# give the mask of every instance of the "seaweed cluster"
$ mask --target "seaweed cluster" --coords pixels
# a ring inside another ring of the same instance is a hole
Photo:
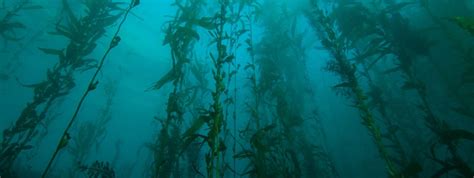
[[[20,86],[32,89],[32,97],[12,124],[3,131],[0,149],[0,177],[20,177],[24,170],[33,170],[29,162],[38,154],[44,137],[51,135],[48,130],[64,106],[59,107],[62,100],[67,98],[79,84],[79,75],[91,73],[67,123],[59,136],[46,165],[40,165],[43,177],[108,177],[133,176],[133,170],[142,165],[142,177],[295,177],[343,177],[355,173],[344,170],[346,163],[362,161],[382,170],[377,177],[403,178],[430,177],[472,177],[474,173],[473,163],[474,133],[472,129],[474,114],[474,57],[473,53],[474,21],[468,0],[461,0],[451,10],[441,11],[446,2],[441,1],[369,0],[363,1],[341,0],[332,1],[304,0],[293,2],[266,0],[170,0],[173,13],[163,24],[161,45],[170,65],[152,67],[168,69],[142,95],[160,94],[161,98],[151,103],[163,104],[150,116],[141,115],[129,122],[154,121],[158,127],[150,132],[120,131],[134,136],[145,133],[152,137],[131,161],[121,151],[121,137],[114,147],[107,147],[106,134],[116,135],[116,130],[108,126],[112,119],[130,119],[114,113],[119,81],[129,88],[130,84],[115,76],[108,82],[102,82],[103,69],[110,55],[122,41],[122,28],[129,15],[137,15],[133,9],[140,4],[140,0],[132,0],[127,3],[109,0],[61,0],[62,6],[59,20],[50,34],[65,43],[64,47],[37,47],[36,51],[59,59],[46,72],[46,78],[39,83],[25,84],[16,79]],[[18,16],[25,10],[42,8],[27,0],[22,0],[12,5],[0,3],[5,14],[0,21],[0,35],[7,41],[21,41],[21,36],[16,33],[27,27]],[[350,151],[352,145],[342,146],[326,133],[351,134],[354,144],[364,143],[363,148],[373,149],[378,158],[366,158],[372,153],[361,153],[352,160],[343,160],[337,153]],[[80,122],[79,116],[91,93],[103,95],[95,100],[106,99],[95,117]],[[354,120],[359,123],[346,128],[365,129],[369,134],[349,129],[345,130],[329,124],[349,123]],[[101,46],[104,36],[109,40],[103,48],[104,54],[98,59],[93,55]],[[341,101],[351,107],[338,108],[333,105]],[[121,113],[143,107],[126,107]],[[109,151],[115,149],[115,155],[98,151],[103,149]],[[8,73],[0,78],[7,81],[12,74]],[[63,151],[67,151],[64,159],[58,159]],[[103,85],[105,93],[96,93]],[[106,162],[101,157],[114,156]],[[128,45],[143,44],[126,41]],[[67,164],[54,165],[65,160]],[[119,167],[119,160],[126,163]],[[144,160],[142,153],[148,154]]]
[[[5,41],[18,41],[22,39],[23,38],[16,33],[21,29],[26,29],[27,27],[24,23],[14,17],[18,16],[23,12],[21,11],[42,9],[42,6],[33,4],[30,0],[19,0],[21,1],[13,2],[7,2],[10,4],[11,3],[11,7],[4,4],[8,3],[4,1],[3,2],[3,6],[0,10],[2,14],[2,16],[0,20],[0,35]]]
[[[114,178],[116,177],[114,169],[112,168],[108,162],[104,162],[96,161],[89,166],[90,165],[82,165],[79,167],[81,172],[82,172],[90,178]]]
[[[71,144],[68,149],[68,153],[71,154],[73,163],[77,163],[78,164],[86,162],[90,156],[93,152],[93,147],[97,152],[106,136],[107,132],[107,125],[112,119],[112,107],[117,90],[118,81],[108,81],[104,85],[104,92],[106,97],[105,106],[100,110],[100,114],[94,120],[90,120],[84,121],[78,124],[76,133],[77,137],[71,138]],[[68,177],[77,177],[77,173],[74,168],[69,173]],[[77,167],[81,165],[73,165]]]
[[[331,51],[335,60],[328,65],[328,69],[335,72],[341,76],[343,83],[334,87],[343,89],[342,94],[357,96],[355,107],[363,111],[362,118],[374,118],[366,102],[368,98],[364,93],[360,84],[357,84],[357,73],[362,73],[372,91],[368,93],[371,100],[370,104],[377,109],[384,122],[386,133],[382,134],[382,129],[378,128],[374,119],[364,119],[364,123],[371,131],[382,158],[386,161],[386,166],[391,177],[415,177],[423,173],[423,166],[419,161],[421,157],[409,157],[405,152],[405,148],[397,135],[400,127],[395,123],[397,118],[392,118],[387,113],[396,111],[390,111],[384,98],[382,88],[376,85],[372,79],[371,74],[388,75],[399,72],[404,83],[398,87],[403,91],[414,91],[420,98],[416,107],[427,127],[437,139],[427,147],[423,148],[429,158],[442,166],[439,170],[432,173],[432,177],[441,177],[452,171],[465,177],[473,173],[468,164],[459,157],[457,149],[453,144],[459,140],[470,140],[472,132],[462,129],[452,129],[446,120],[441,119],[432,108],[428,94],[429,90],[426,84],[419,76],[417,70],[421,57],[429,57],[430,50],[434,44],[425,36],[419,35],[420,31],[415,29],[409,24],[409,20],[401,14],[402,9],[413,4],[404,2],[398,3],[374,3],[375,8],[362,3],[350,2],[337,3],[333,12],[333,19],[324,14],[322,10],[318,10],[317,2],[313,2],[315,10],[307,16],[316,29],[317,34],[326,36],[322,41],[323,45]],[[440,161],[436,155],[436,149],[441,149],[449,152],[447,159],[452,161]],[[393,67],[384,68],[377,64],[383,60],[391,60]],[[343,18],[348,14],[357,14],[350,20]],[[347,57],[350,52],[354,52],[353,59]],[[458,108],[457,111],[462,113],[462,109]],[[459,25],[465,27],[469,25]],[[466,76],[466,72],[462,76]]]
[[[121,16],[119,4],[107,0],[97,1],[83,1],[87,13],[79,18],[70,7],[67,0],[63,0],[63,4],[67,19],[63,22],[58,23],[54,32],[51,32],[52,35],[58,35],[66,38],[69,42],[64,49],[38,48],[45,53],[57,56],[59,60],[53,67],[47,70],[46,77],[44,81],[34,84],[22,86],[32,88],[34,93],[32,101],[28,103],[13,125],[3,131],[3,135],[1,149],[1,171],[2,175],[12,175],[11,169],[13,164],[20,154],[24,151],[34,148],[30,142],[37,136],[40,131],[40,127],[48,116],[49,112],[58,99],[68,94],[76,86],[74,76],[77,72],[81,72],[89,70],[97,66],[96,60],[89,57],[97,45],[97,41],[106,33],[105,29],[116,21]]]

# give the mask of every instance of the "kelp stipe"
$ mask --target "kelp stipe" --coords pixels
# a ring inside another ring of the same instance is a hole
[[[258,4],[252,5],[257,13],[260,8],[270,11],[270,15],[260,17],[265,32],[260,42],[254,44],[252,36],[246,39],[250,56],[250,62],[243,68],[249,72],[249,81],[253,98],[246,103],[250,118],[244,130],[240,131],[242,138],[247,144],[241,144],[242,150],[234,154],[236,159],[248,161],[246,168],[238,175],[242,176],[257,177],[310,177],[315,175],[331,177],[326,171],[331,172],[330,168],[318,165],[326,165],[322,159],[322,154],[312,154],[317,152],[316,146],[304,137],[304,124],[310,119],[306,117],[307,111],[305,106],[307,94],[307,86],[304,82],[307,76],[305,65],[306,55],[306,48],[303,42],[306,33],[298,31],[298,15],[282,4],[275,4],[271,1],[266,1],[263,5]],[[318,160],[312,165],[309,160]],[[337,176],[337,172],[331,176]]]
[[[71,137],[69,133],[69,130],[73,125],[81,107],[89,92],[95,90],[98,84],[97,77],[102,68],[104,64],[105,60],[112,49],[116,47],[119,43],[121,39],[118,35],[120,31],[122,26],[126,20],[128,15],[133,8],[139,5],[139,0],[131,0],[130,4],[125,13],[123,18],[113,36],[111,42],[110,40],[109,46],[105,53],[100,60],[96,70],[89,83],[87,89],[82,96],[77,106],[73,115],[63,133],[51,158],[48,163],[48,164],[43,172],[41,177],[44,178],[47,176],[49,170],[59,151],[66,147]],[[86,5],[89,5],[91,12],[97,11],[102,13],[104,11],[99,8],[94,8],[95,5],[99,5],[99,7],[108,8],[111,4],[113,8],[118,8],[114,4],[107,0],[101,1],[103,2],[86,1]],[[74,18],[74,15],[69,17]],[[98,15],[104,15],[103,13]]]
[[[378,17],[363,20],[370,22],[378,31],[371,32],[375,40],[370,41],[368,47],[375,50],[370,53],[363,54],[356,57],[360,61],[371,56],[377,56],[376,60],[365,69],[370,70],[375,63],[382,59],[394,59],[395,66],[389,69],[385,69],[385,75],[400,71],[404,80],[404,84],[400,88],[405,91],[414,91],[419,96],[420,100],[417,107],[423,115],[424,122],[435,136],[435,143],[430,143],[431,145],[428,157],[436,163],[441,165],[440,170],[434,172],[432,177],[438,177],[446,174],[451,171],[457,171],[459,175],[466,176],[472,174],[472,170],[466,162],[462,160],[457,150],[457,144],[452,143],[464,140],[472,140],[474,134],[466,130],[458,129],[452,129],[446,121],[439,118],[435,113],[428,99],[428,88],[424,81],[420,80],[418,74],[415,70],[418,67],[415,59],[419,56],[428,56],[431,45],[426,38],[415,33],[416,32],[408,23],[408,19],[402,16],[400,12],[392,9],[402,9],[407,3],[391,3],[386,7],[380,6],[381,10],[377,9],[375,15],[368,15]],[[401,171],[398,176],[409,177],[416,177],[423,169],[422,165],[415,160],[406,158],[399,166]],[[449,155],[445,155],[451,161],[440,161],[436,151],[441,144],[448,148],[443,150],[449,151]],[[394,146],[400,145],[394,138],[394,133],[397,129],[388,125],[387,130],[389,133],[384,135],[385,138],[395,144]],[[428,10],[431,17],[435,19],[431,11]],[[413,44],[419,44],[414,47]],[[378,51],[379,47],[383,49]],[[374,95],[378,95],[375,91]]]
[[[212,62],[213,70],[212,74],[215,84],[214,89],[211,93],[212,97],[211,105],[208,109],[200,108],[198,117],[184,133],[183,136],[182,148],[185,148],[198,139],[203,139],[202,144],[207,143],[209,150],[205,155],[205,160],[207,173],[207,177],[223,177],[227,166],[223,155],[226,149],[225,140],[226,136],[224,136],[226,132],[225,125],[227,124],[224,109],[224,97],[229,90],[226,87],[225,80],[233,74],[228,75],[224,70],[224,66],[228,65],[232,65],[235,58],[234,52],[238,45],[238,38],[243,33],[235,33],[231,31],[227,31],[227,27],[231,27],[233,22],[236,22],[240,20],[239,10],[233,10],[238,4],[245,5],[245,2],[235,2],[227,0],[223,0],[218,2],[217,11],[211,18],[206,18],[211,23],[207,23],[207,30],[211,37],[210,46],[217,48],[209,54],[210,62]],[[205,125],[210,129],[206,135],[196,133]],[[245,6],[239,6],[243,8]]]
[[[169,95],[166,110],[166,117],[162,119],[156,118],[161,124],[161,128],[157,135],[154,143],[147,145],[153,153],[152,177],[179,177],[180,171],[181,154],[186,151],[191,152],[180,144],[182,144],[181,138],[182,136],[181,130],[184,120],[184,115],[187,111],[189,106],[194,102],[193,99],[186,102],[187,98],[194,98],[201,88],[194,86],[187,86],[190,82],[185,76],[189,65],[192,69],[198,66],[191,66],[193,62],[192,54],[195,42],[199,40],[198,28],[212,28],[212,23],[208,17],[200,17],[200,10],[205,3],[201,0],[191,0],[187,1],[176,1],[173,5],[179,7],[173,20],[167,22],[164,32],[166,33],[163,45],[170,45],[171,51],[172,67],[169,72],[158,81],[154,85],[151,89],[158,90],[168,83],[172,83],[173,87]],[[195,160],[188,160],[191,162],[197,161]]]
[[[389,176],[394,178],[399,176],[399,172],[396,169],[382,140],[382,134],[380,128],[376,124],[373,115],[367,105],[367,97],[362,89],[356,76],[356,65],[351,63],[346,56],[345,45],[341,37],[333,26],[334,24],[333,20],[326,16],[322,10],[318,6],[318,2],[315,0],[311,0],[311,10],[306,15],[315,32],[321,37],[323,46],[327,48],[332,55],[334,59],[328,63],[327,70],[331,71],[339,75],[342,81],[342,83],[332,87],[341,94],[353,100],[354,107],[359,110],[363,125],[368,129],[380,155],[384,162]]]
[[[85,71],[96,67],[95,60],[86,58],[96,48],[96,42],[105,32],[105,28],[113,23],[121,15],[111,15],[107,13],[116,9],[113,3],[106,13],[97,9],[93,10],[95,1],[86,1],[85,4],[91,10],[87,11],[88,15],[78,20],[72,12],[66,0],[62,3],[68,19],[63,25],[61,22],[56,25],[56,31],[50,34],[66,37],[69,41],[68,46],[62,49],[38,48],[45,53],[57,56],[59,60],[52,68],[48,69],[46,79],[40,83],[22,86],[26,87],[33,88],[34,94],[33,98],[23,110],[13,126],[4,130],[4,136],[2,141],[1,154],[0,156],[1,160],[0,164],[1,172],[10,172],[11,166],[21,152],[33,148],[29,145],[32,139],[36,138],[39,131],[38,125],[42,124],[48,116],[50,110],[59,98],[68,94],[75,85],[75,81],[74,77],[75,73]],[[97,25],[94,26],[88,26],[93,23]],[[5,176],[10,173],[4,173]]]
[[[347,2],[345,3],[339,3],[332,12],[335,22],[341,32],[341,36],[345,39],[345,43],[349,44],[349,50],[355,51],[352,61],[353,60],[359,69],[358,74],[363,77],[359,78],[363,86],[365,83],[368,87],[367,98],[368,96],[367,105],[370,110],[377,111],[372,113],[375,118],[379,117],[385,127],[381,127],[382,136],[385,143],[391,159],[399,169],[404,169],[408,164],[409,159],[399,138],[400,127],[396,122],[398,118],[392,116],[385,96],[387,88],[383,88],[382,86],[378,86],[381,82],[376,83],[375,79],[384,80],[378,78],[384,75],[377,72],[373,77],[371,72],[377,68],[377,63],[386,57],[385,55],[390,53],[390,48],[388,48],[382,37],[378,36],[377,28],[377,18],[387,14],[393,13],[395,9],[399,9],[409,4],[404,3],[386,7],[380,6],[379,3],[373,3],[378,8],[382,8],[381,12],[374,12],[362,3],[353,3]],[[351,13],[354,17],[348,20],[345,17]],[[365,25],[370,24],[370,26]]]
[[[76,137],[72,137],[70,141],[71,143],[67,150],[68,154],[71,155],[73,163],[72,167],[67,174],[67,177],[73,178],[78,176],[78,171],[74,168],[81,166],[80,164],[85,163],[93,152],[94,148],[98,151],[107,133],[107,124],[111,121],[112,117],[112,107],[115,97],[117,90],[118,80],[112,80],[110,79],[104,82],[104,94],[106,98],[105,104],[100,110],[97,118],[96,118],[78,123],[73,135],[77,135]],[[119,148],[116,149],[118,152]]]

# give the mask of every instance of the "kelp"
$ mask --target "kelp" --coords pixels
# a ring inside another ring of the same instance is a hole
[[[464,70],[461,75],[461,81],[457,80],[453,80],[448,76],[446,76],[446,72],[441,72],[444,77],[444,81],[447,85],[448,88],[457,101],[456,106],[452,107],[453,111],[463,116],[474,118],[473,108],[471,106],[474,101],[474,95],[470,92],[474,83],[472,80],[474,75],[473,71],[474,65],[473,60],[473,50],[469,41],[473,38],[464,38],[473,35],[469,33],[470,23],[472,23],[472,18],[469,16],[448,15],[448,17],[440,17],[436,12],[432,10],[434,2],[423,0],[421,5],[429,17],[436,25],[440,27],[439,31],[441,32],[442,36],[446,37],[446,42],[453,46],[446,50],[448,50],[456,53],[461,58],[453,58],[456,60],[461,60],[461,66]],[[458,32],[459,29],[466,31],[467,35]],[[465,13],[463,10],[461,13]]]
[[[22,11],[29,10],[33,10],[42,9],[42,6],[33,4],[30,0],[21,0],[17,2],[14,2],[11,8],[4,11],[6,11],[6,12],[4,16],[0,19],[0,36],[4,38],[5,40],[14,41],[18,41],[22,39],[22,37],[18,36],[17,31],[21,29],[26,29],[27,27],[24,23],[14,18],[17,16],[19,16]]]
[[[88,84],[87,90],[83,94],[78,103],[73,115],[69,121],[66,127],[57,144],[57,146],[46,167],[42,174],[42,178],[46,177],[51,166],[59,152],[68,145],[68,143],[71,138],[69,131],[75,122],[80,110],[83,103],[90,92],[96,89],[99,83],[97,79],[99,73],[100,73],[106,59],[111,50],[117,46],[121,40],[120,36],[118,34],[120,31],[122,26],[125,22],[127,17],[131,10],[139,4],[137,0],[132,0],[126,10],[123,18],[120,22],[117,29],[114,34],[111,40],[107,49],[102,57],[99,61],[96,69]],[[91,1],[83,1],[88,8],[85,12],[92,13],[98,13],[93,16],[89,15],[81,18],[81,22],[86,20],[86,22],[90,21],[94,22],[94,17],[97,16],[99,21],[93,24],[106,24],[110,25],[111,23],[106,19],[118,19],[119,15],[112,15],[111,13],[116,10],[121,10],[117,6],[117,4],[109,0],[95,1],[91,0]],[[93,26],[89,24],[89,25],[83,28],[90,29],[95,29],[93,34],[103,34],[104,30],[106,26]],[[82,24],[78,21],[75,24],[76,21],[72,13],[69,13],[70,20],[73,24],[80,25]],[[69,51],[69,47],[72,45],[77,47],[77,44],[69,44],[67,51]],[[92,41],[94,41],[99,37],[93,36],[89,39],[96,39]],[[72,25],[70,29],[72,29],[76,25]],[[61,58],[62,54],[58,54]],[[82,40],[88,40],[86,39],[79,39]],[[72,40],[75,38],[69,38]],[[68,7],[66,5],[66,10]]]
[[[449,151],[451,159],[456,160],[455,165],[461,168],[454,168],[451,170],[456,170],[460,175],[467,176],[473,173],[469,167],[459,156],[457,152],[457,148],[453,143],[455,140],[464,139],[472,140],[472,134],[468,131],[460,129],[453,129],[445,130],[451,126],[434,113],[428,100],[427,88],[425,82],[417,78],[417,75],[414,69],[415,65],[414,58],[410,56],[410,51],[401,43],[404,39],[395,38],[394,41],[388,41],[397,50],[392,53],[396,56],[395,59],[399,62],[394,71],[399,71],[403,74],[405,81],[401,88],[403,90],[411,90],[416,92],[420,99],[420,103],[418,107],[424,114],[424,120],[429,129],[434,133],[439,140],[439,143],[448,147],[447,151]],[[446,173],[442,171],[434,174],[433,177],[438,177]],[[403,21],[400,17],[395,23],[403,23]],[[431,149],[436,149],[434,144]]]
[[[109,163],[109,162],[96,161],[89,165],[80,165],[79,167],[80,171],[84,173],[87,177],[92,178],[115,178],[116,176],[114,169],[113,169]]]
[[[224,154],[227,148],[225,141],[227,131],[225,130],[226,124],[226,118],[227,112],[224,112],[224,106],[232,103],[232,97],[223,98],[230,92],[226,87],[225,80],[229,83],[230,79],[234,75],[232,71],[225,72],[224,66],[231,66],[236,59],[234,52],[239,46],[238,41],[239,37],[245,33],[245,30],[240,30],[234,31],[240,27],[234,24],[240,22],[241,14],[246,2],[237,2],[225,0],[219,1],[217,10],[212,17],[204,19],[209,19],[213,28],[209,28],[208,32],[211,38],[209,45],[216,49],[209,53],[210,61],[213,67],[212,74],[215,83],[215,87],[211,94],[212,101],[211,106],[207,109],[203,108],[199,110],[199,115],[187,130],[183,133],[183,141],[182,148],[186,148],[197,139],[202,139],[202,144],[208,144],[209,150],[205,155],[205,160],[207,173],[207,177],[224,177],[225,171],[229,166],[225,161]],[[208,134],[199,134],[198,131],[206,125],[209,129]],[[200,171],[195,171],[201,174]],[[226,28],[230,28],[228,31]]]
[[[176,85],[182,79],[183,75],[184,65],[191,62],[190,56],[192,47],[194,42],[200,39],[197,29],[202,28],[207,29],[212,28],[212,19],[208,17],[199,17],[200,8],[203,4],[203,0],[191,0],[183,3],[177,0],[174,4],[175,6],[179,7],[175,17],[172,21],[167,22],[167,26],[164,31],[166,35],[162,45],[168,45],[171,47],[172,69],[150,88],[154,90],[158,90],[165,84],[172,82]]]
[[[112,14],[120,11],[115,4],[107,0],[101,1],[103,4],[95,4],[99,1],[85,1],[84,4],[87,8],[87,14],[81,18],[77,18],[71,10],[66,0],[63,0],[63,5],[68,17],[68,21],[56,24],[56,31],[50,34],[65,36],[69,41],[67,47],[63,49],[38,48],[45,53],[57,56],[59,60],[52,68],[47,71],[46,80],[25,87],[33,88],[34,94],[33,100],[27,104],[13,126],[5,130],[2,142],[1,169],[2,174],[7,175],[11,172],[11,166],[18,156],[25,149],[20,145],[26,145],[38,134],[38,125],[42,124],[49,111],[57,99],[68,94],[75,86],[74,73],[80,71],[84,71],[96,67],[95,60],[87,58],[96,46],[96,41],[105,33],[105,28],[113,24],[109,19],[116,19],[119,15]]]
[[[380,156],[385,163],[386,170],[389,177],[398,177],[399,173],[389,155],[388,151],[383,142],[382,134],[380,128],[376,123],[374,117],[367,104],[368,97],[365,95],[356,75],[356,65],[350,62],[346,55],[347,55],[348,46],[344,42],[344,37],[338,34],[338,31],[335,30],[333,19],[329,18],[319,7],[317,1],[311,1],[311,9],[306,15],[315,32],[321,39],[322,45],[331,53],[333,60],[329,61],[326,69],[340,76],[341,83],[334,86],[333,88],[341,94],[351,99],[356,109],[360,112],[360,116],[362,120],[362,124],[367,128],[376,146]]]
[[[85,121],[78,124],[76,132],[77,137],[71,138],[71,143],[67,150],[69,154],[73,157],[72,159],[74,163],[84,163],[89,159],[87,159],[92,153],[94,146],[96,151],[98,151],[100,147],[103,140],[107,133],[107,124],[111,121],[112,117],[112,107],[117,89],[118,81],[114,80],[115,81],[107,81],[104,85],[104,93],[106,97],[106,101],[104,106],[99,112],[98,117],[93,120],[89,121]],[[71,169],[69,173],[68,177],[77,177],[77,173],[75,169]]]
[[[298,16],[289,12],[284,5],[281,9],[275,8],[282,4],[273,4],[270,0],[261,5],[271,12],[272,16],[261,16],[264,32],[260,42],[254,44],[252,35],[245,40],[248,46],[247,52],[251,55],[249,63],[243,68],[249,72],[248,78],[250,90],[253,97],[246,105],[250,116],[246,127],[240,132],[246,144],[241,144],[242,150],[234,154],[234,158],[248,161],[246,168],[239,172],[239,176],[260,177],[310,177],[316,175],[322,176],[327,171],[331,172],[330,166],[326,166],[328,162],[318,159],[315,155],[311,155],[315,162],[311,162],[305,153],[310,152],[310,142],[300,141],[304,134],[304,126],[308,120],[305,116],[305,101],[307,85],[305,82],[307,78],[305,70],[306,48],[304,41],[306,33],[298,31]],[[327,178],[337,176],[336,174],[326,174]]]
[[[151,150],[153,153],[154,160],[152,164],[152,177],[180,177],[180,166],[181,154],[187,149],[181,147],[182,142],[180,139],[182,136],[181,130],[184,119],[184,115],[187,111],[186,107],[192,104],[196,98],[199,91],[198,90],[204,87],[206,81],[202,75],[200,67],[195,65],[191,65],[191,70],[200,84],[197,86],[186,88],[185,72],[192,60],[192,52],[195,42],[200,39],[197,29],[200,28],[207,29],[212,22],[206,17],[201,17],[200,12],[204,2],[200,0],[191,0],[187,1],[176,1],[172,4],[178,8],[176,14],[172,20],[168,21],[164,31],[166,35],[162,45],[169,45],[171,50],[172,67],[170,71],[152,86],[150,89],[154,90],[158,90],[168,83],[173,83],[173,88],[169,95],[166,110],[166,117],[161,120],[161,128],[156,137],[156,141],[150,145]],[[192,164],[194,160],[189,160]]]
[[[434,112],[428,100],[428,88],[424,81],[420,80],[418,75],[415,70],[417,66],[415,61],[418,56],[429,56],[429,51],[432,45],[422,36],[415,38],[416,32],[408,23],[408,19],[402,16],[400,12],[396,11],[391,13],[385,13],[382,9],[375,20],[378,31],[377,36],[381,35],[377,42],[384,45],[390,51],[376,52],[370,55],[378,56],[394,56],[387,59],[394,59],[395,67],[386,69],[385,74],[389,74],[397,72],[401,72],[404,82],[399,88],[404,91],[413,91],[418,95],[420,100],[417,107],[423,115],[424,122],[436,137],[439,143],[432,145],[432,150],[438,148],[438,144],[445,145],[449,154],[448,159],[455,160],[454,163],[444,165],[442,170],[434,173],[433,177],[438,177],[443,175],[452,170],[456,170],[459,175],[468,176],[470,171],[469,167],[459,156],[457,152],[457,147],[453,142],[464,139],[470,140],[473,133],[460,129],[450,129],[449,124],[444,121],[438,116]],[[412,159],[406,160],[400,164],[408,166],[403,166],[400,175],[406,177],[415,176],[422,171],[422,165]],[[389,126],[388,132],[385,136],[388,140],[399,145],[393,136],[397,129]],[[415,44],[424,48],[415,48],[409,45],[411,43]],[[377,45],[371,44],[375,48],[379,48]],[[398,4],[398,7],[403,7],[403,4]],[[457,110],[463,112],[460,108]]]

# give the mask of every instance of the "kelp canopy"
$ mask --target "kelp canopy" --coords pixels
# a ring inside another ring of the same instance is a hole
[[[254,177],[258,178],[275,177],[362,177],[416,178],[421,177],[444,178],[474,176],[474,41],[474,2],[467,0],[452,1],[434,0],[332,0],[160,0],[0,0],[0,39],[4,44],[0,52],[1,137],[0,150],[0,177],[154,177],[158,178],[199,177]]]

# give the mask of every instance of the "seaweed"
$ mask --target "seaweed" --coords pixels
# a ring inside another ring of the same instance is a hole
[[[315,32],[320,36],[322,45],[332,54],[333,60],[329,61],[326,70],[333,72],[339,76],[341,80],[341,83],[334,86],[333,89],[337,91],[338,93],[351,99],[355,108],[360,112],[360,116],[362,120],[362,124],[367,128],[376,146],[380,156],[383,160],[389,177],[398,177],[399,173],[389,155],[389,153],[383,142],[382,134],[379,126],[375,122],[374,117],[367,104],[368,97],[365,95],[363,90],[356,75],[357,66],[349,61],[346,54],[350,46],[345,43],[345,37],[340,35],[334,26],[334,20],[328,17],[319,7],[317,1],[311,1],[311,9],[306,15]]]
[[[16,32],[21,29],[26,29],[27,27],[24,23],[20,21],[15,19],[15,17],[20,15],[19,14],[23,11],[28,10],[33,10],[42,9],[42,6],[33,4],[30,0],[21,0],[12,5],[11,9],[7,10],[6,11],[5,15],[0,19],[0,36],[6,40],[11,41],[18,41],[22,39]]]
[[[72,63],[72,69],[77,69],[77,63],[74,59],[81,59],[83,53],[76,54],[81,51],[76,51],[81,49],[90,52],[92,51],[88,50],[92,45],[95,49],[95,43],[89,44],[88,42],[94,42],[105,33],[105,28],[110,25],[121,16],[121,12],[117,15],[111,14],[115,11],[121,10],[118,6],[120,3],[113,2],[109,0],[103,0],[99,1],[91,0],[87,0],[82,3],[87,7],[86,12],[90,14],[78,20],[70,10],[65,0],[63,0],[71,24],[69,27],[64,28],[58,25],[56,29],[61,35],[69,38],[69,39],[74,42],[69,44],[66,50],[66,55],[57,52],[60,50],[51,50],[59,56],[60,60],[60,65],[68,64],[69,61],[61,61],[61,59],[65,59],[70,53],[79,55],[74,57],[72,61],[76,63]],[[93,76],[91,78],[87,89],[83,94],[79,101],[72,117],[69,121],[57,144],[57,146],[44,171],[43,172],[41,177],[46,177],[53,162],[60,151],[67,146],[71,137],[69,131],[76,120],[82,105],[88,95],[91,91],[95,90],[99,82],[97,79],[99,73],[100,73],[106,59],[111,50],[117,46],[121,40],[120,36],[118,34],[127,17],[130,12],[137,4],[136,0],[132,0],[126,10],[123,18],[120,23],[111,40],[107,49],[98,64]],[[81,27],[87,30],[92,30],[73,36],[69,36],[67,32],[74,34],[78,31],[77,27]],[[77,37],[83,37],[83,35],[93,35],[86,38],[77,39]],[[81,41],[86,43],[84,44],[80,43]],[[79,62],[82,66],[84,63]],[[75,42],[74,40],[78,40],[79,42]],[[96,23],[96,26],[91,25]]]
[[[79,166],[80,171],[84,173],[87,177],[92,178],[114,178],[116,177],[114,169],[110,166],[109,162],[96,161],[89,165],[83,165]]]
[[[67,151],[73,158],[73,163],[82,163],[87,161],[88,155],[90,155],[94,146],[96,151],[98,151],[102,141],[107,133],[107,125],[112,118],[112,106],[117,89],[118,81],[114,80],[115,81],[107,81],[104,85],[104,92],[106,97],[106,101],[104,106],[101,110],[97,118],[92,121],[85,121],[78,124],[76,133],[77,137],[71,138],[71,142],[70,146]],[[69,174],[70,177],[77,177],[77,173],[72,168]]]
[[[206,17],[200,17],[200,8],[205,4],[200,0],[192,0],[188,1],[177,1],[172,4],[178,7],[176,14],[172,20],[167,22],[167,26],[164,30],[166,35],[162,45],[169,45],[171,49],[172,69],[151,87],[152,90],[158,90],[168,83],[173,83],[173,90],[170,92],[166,109],[166,118],[160,120],[161,124],[161,128],[157,136],[155,143],[151,144],[150,147],[154,155],[154,160],[152,164],[152,177],[176,177],[180,175],[180,159],[181,155],[186,149],[180,147],[181,143],[180,139],[182,135],[181,129],[184,119],[183,115],[187,112],[186,107],[194,102],[199,88],[203,88],[205,84],[205,80],[203,78],[199,67],[195,65],[191,65],[191,70],[196,77],[201,86],[186,88],[185,83],[188,80],[184,78],[186,73],[186,68],[192,59],[192,51],[195,41],[199,40],[199,35],[196,28],[208,28],[211,23],[210,19]]]
[[[42,125],[50,110],[58,99],[68,94],[75,86],[74,75],[75,71],[83,71],[95,67],[94,61],[85,57],[90,54],[95,47],[95,43],[103,34],[107,26],[111,25],[110,21],[105,23],[104,19],[108,19],[116,16],[108,14],[112,11],[117,10],[114,6],[109,7],[108,4],[101,4],[105,6],[99,7],[93,6],[91,1],[84,2],[88,8],[93,8],[88,11],[88,15],[83,17],[79,21],[70,10],[67,1],[63,0],[63,5],[68,12],[69,18],[65,26],[57,23],[56,30],[53,34],[61,34],[69,39],[69,43],[66,49],[61,50],[44,48],[39,49],[46,53],[56,55],[60,61],[47,71],[46,80],[35,84],[22,86],[33,88],[34,94],[33,100],[27,104],[13,126],[4,130],[4,134],[2,139],[0,171],[3,175],[8,175],[12,174],[11,166],[20,154],[21,152],[25,151],[24,146],[28,144],[32,139],[36,137],[39,131],[38,125]],[[89,24],[98,24],[95,26],[89,26]],[[101,9],[106,11],[98,11]]]
[[[429,52],[431,47],[429,40],[422,36],[416,37],[416,32],[408,23],[408,19],[402,16],[398,10],[387,14],[384,10],[381,10],[372,22],[376,22],[378,32],[374,34],[378,39],[376,44],[369,43],[369,48],[378,49],[383,43],[383,48],[390,49],[371,53],[368,55],[360,54],[359,61],[371,56],[394,56],[389,58],[394,60],[395,66],[386,70],[384,73],[389,74],[397,72],[401,72],[404,81],[400,88],[403,91],[413,91],[419,96],[419,104],[416,106],[423,115],[424,122],[430,131],[434,134],[437,139],[439,144],[447,146],[449,154],[448,159],[455,160],[453,164],[458,168],[453,168],[451,164],[446,164],[443,169],[435,173],[432,177],[438,177],[452,170],[456,170],[461,176],[468,176],[470,171],[469,166],[457,155],[457,146],[452,143],[465,139],[470,140],[473,133],[460,129],[449,129],[450,125],[436,115],[428,99],[428,88],[425,82],[420,79],[416,70],[417,64],[416,60],[418,56],[429,56]],[[422,171],[422,166],[414,160],[405,159],[401,161],[401,165],[407,165],[407,167],[401,166],[401,176],[415,176]],[[400,147],[394,136],[397,129],[392,129],[389,125],[388,129],[389,133],[384,137],[388,140],[394,142],[396,147]],[[419,46],[423,48],[416,48],[410,45],[410,42]],[[391,4],[391,6],[402,7],[404,4]],[[433,144],[431,150],[438,148],[438,144]],[[461,107],[456,110],[463,112]],[[432,152],[432,157],[436,158]],[[379,57],[376,59],[382,59]]]

